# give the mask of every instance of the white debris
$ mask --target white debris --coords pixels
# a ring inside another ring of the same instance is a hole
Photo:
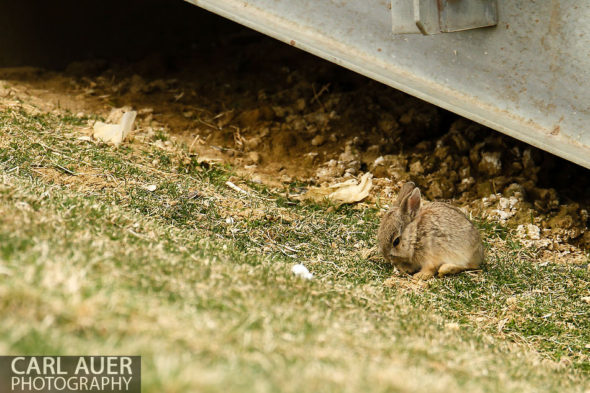
[[[93,137],[107,143],[111,143],[116,146],[119,146],[122,142],[129,134],[133,127],[137,112],[135,111],[128,111],[123,114],[118,124],[110,124],[97,121],[94,125],[93,129],[94,129]]]
[[[157,189],[157,186],[155,185],[149,185],[144,188],[148,191],[153,192]]]
[[[482,152],[482,158],[479,164],[479,170],[490,175],[495,175],[501,172],[501,167],[500,152]]]
[[[304,199],[310,199],[319,202],[326,198],[339,205],[347,203],[353,203],[361,201],[368,196],[372,185],[372,174],[367,171],[360,179],[358,183],[354,178],[341,183],[339,183],[325,187],[314,187],[309,189],[302,197]]]
[[[503,210],[508,210],[508,209],[512,210],[516,205],[518,203],[518,199],[512,196],[508,198],[501,197],[498,203],[498,207]]]
[[[510,218],[515,215],[515,212],[508,212],[501,210],[495,209],[490,212],[494,215],[502,222],[504,222]]]
[[[529,224],[527,225],[519,225],[517,228],[517,234],[519,238],[523,239],[527,238],[531,240],[539,240],[540,238],[540,228],[537,226],[533,224]]]
[[[292,266],[292,273],[296,276],[302,278],[306,280],[310,280],[313,278],[313,274],[309,272],[309,270],[302,264],[297,264]]]

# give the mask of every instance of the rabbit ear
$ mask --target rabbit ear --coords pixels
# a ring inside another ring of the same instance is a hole
[[[409,215],[413,219],[417,214],[420,209],[421,205],[421,194],[419,189],[416,186],[411,193],[402,202],[400,206],[404,214]]]
[[[406,182],[401,188],[399,192],[396,200],[396,204],[400,206],[405,198],[410,194],[415,187],[415,184],[412,182]]]

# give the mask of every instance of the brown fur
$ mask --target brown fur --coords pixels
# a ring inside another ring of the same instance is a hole
[[[378,242],[380,250],[386,261],[390,262],[402,272],[415,275],[418,279],[429,279],[437,274],[441,276],[458,273],[462,271],[479,268],[484,258],[483,245],[478,231],[461,210],[449,204],[436,202],[422,206],[420,191],[411,181],[403,185],[393,207],[382,218],[378,234]]]

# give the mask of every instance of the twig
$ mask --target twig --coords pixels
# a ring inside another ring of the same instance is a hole
[[[244,190],[236,185],[232,182],[227,180],[225,184],[230,188],[233,189],[233,190],[248,196],[252,196],[250,193]]]

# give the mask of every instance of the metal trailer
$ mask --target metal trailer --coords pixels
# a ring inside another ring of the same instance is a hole
[[[590,19],[590,6],[585,0],[187,0],[191,3],[434,104],[581,165],[590,169]]]

